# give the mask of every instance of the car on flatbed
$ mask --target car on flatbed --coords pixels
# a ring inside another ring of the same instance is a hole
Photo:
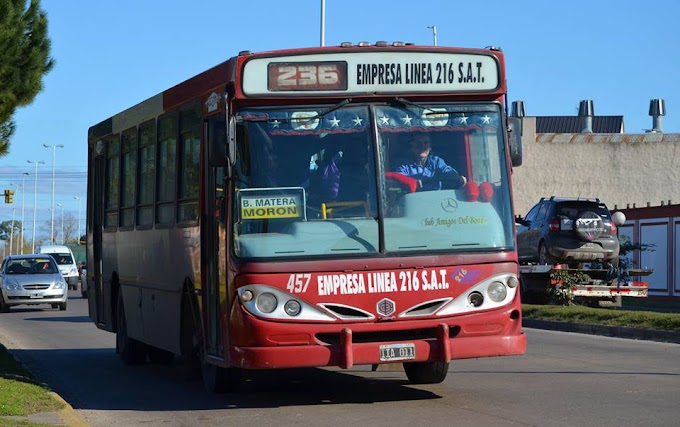
[[[543,198],[529,210],[525,216],[517,218],[517,240],[519,261],[524,264],[535,263],[553,265],[559,263],[564,263],[575,269],[581,263],[599,262],[616,268],[619,264],[619,254],[620,248],[616,222],[606,205],[598,199],[553,197]]]

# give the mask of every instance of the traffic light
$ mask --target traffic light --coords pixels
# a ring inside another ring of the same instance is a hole
[[[14,190],[4,190],[5,199],[5,203],[11,204],[13,201]]]

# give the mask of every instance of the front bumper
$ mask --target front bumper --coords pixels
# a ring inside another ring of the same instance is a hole
[[[350,369],[353,365],[435,361],[448,362],[453,359],[460,359],[524,354],[526,350],[526,337],[521,330],[521,317],[518,300],[512,304],[496,312],[477,313],[445,318],[373,323],[336,324],[332,325],[278,323],[265,321],[253,317],[241,309],[239,316],[246,335],[250,334],[249,345],[237,345],[230,347],[231,366],[253,369],[337,366]],[[380,359],[380,345],[401,343],[414,344],[415,357],[409,360],[385,361]]]
[[[63,303],[67,301],[68,296],[65,289],[47,290],[39,290],[33,291],[21,290],[11,291],[4,289],[1,290],[3,300],[8,306],[21,305],[33,305],[42,304]]]

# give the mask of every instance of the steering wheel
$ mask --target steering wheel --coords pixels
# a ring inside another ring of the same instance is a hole
[[[401,184],[407,186],[411,193],[416,192],[417,188],[417,180],[397,172],[385,172],[385,178],[387,179],[396,181]]]

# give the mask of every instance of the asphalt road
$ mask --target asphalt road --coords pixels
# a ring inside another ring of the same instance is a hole
[[[375,372],[363,366],[347,371],[339,369],[306,369],[252,372],[240,395],[207,395],[199,379],[190,379],[181,360],[168,365],[123,366],[114,351],[114,335],[97,329],[89,320],[85,302],[74,293],[66,312],[51,309],[15,308],[9,314],[0,314],[0,341],[74,408],[76,414],[93,426],[205,426],[255,424],[337,426],[341,425],[410,426],[418,425],[495,426],[529,425],[538,426],[613,425],[675,426],[680,416],[677,394],[680,383],[680,345],[527,328],[528,353],[521,356],[453,361],[446,382],[437,385],[411,386],[398,366]]]

